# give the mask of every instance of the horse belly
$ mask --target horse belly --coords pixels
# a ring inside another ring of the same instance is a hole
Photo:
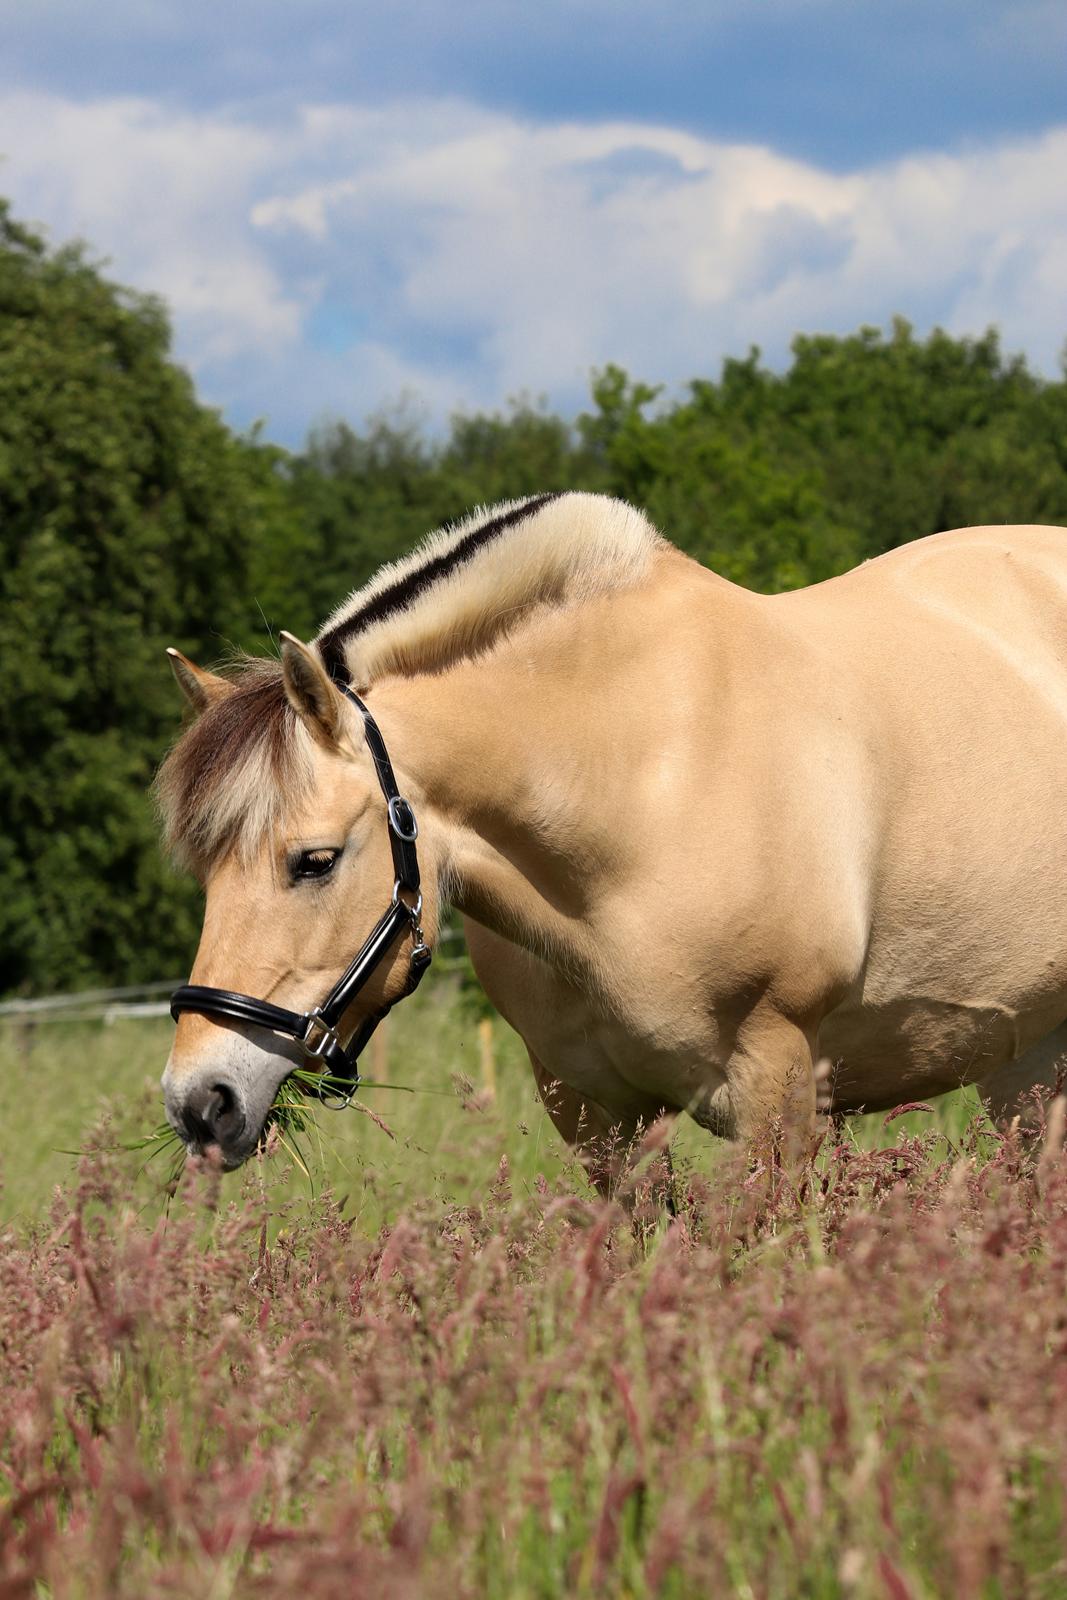
[[[904,1006],[834,1014],[825,1019],[819,1034],[820,1099],[834,1112],[878,1111],[911,1099],[940,1094],[968,1083],[1014,1055],[1015,1019],[996,1007],[980,1008],[925,1000]]]
[[[1002,809],[988,803],[971,816],[971,838],[962,815],[956,813],[955,849],[934,847],[936,861],[896,882],[907,891],[876,906],[864,970],[849,995],[821,1021],[817,1050],[829,1069],[835,1109],[883,1108],[978,1081],[1003,1064],[1017,1058],[1067,1019],[1067,830],[1045,810],[1042,825],[1027,809],[1017,784],[1014,834]],[[932,836],[947,841],[948,826]]]
[[[818,1049],[822,1065],[821,1099],[835,1112],[879,1111],[909,1100],[944,1093],[981,1080],[1002,1064],[1014,1060],[1067,1019],[1067,981],[1056,990],[1046,991],[1023,1009],[992,999],[945,999],[917,993],[881,1004],[841,1008],[825,1018],[819,1032]]]

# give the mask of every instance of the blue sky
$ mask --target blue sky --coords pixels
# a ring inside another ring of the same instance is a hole
[[[436,426],[455,408],[494,407],[526,392],[572,412],[583,403],[591,367],[616,359],[646,379],[676,385],[757,342],[779,364],[795,331],[884,323],[895,311],[963,333],[994,323],[1044,371],[1056,371],[1067,328],[1067,4],[1045,0],[735,0],[641,4],[626,0],[468,0],[468,4],[162,0],[0,0],[0,190],[55,239],[84,235],[124,281],[162,293],[172,306],[177,354],[193,370],[201,393],[240,427],[264,417],[268,434],[295,445],[317,418],[340,413],[355,421],[406,396]]]

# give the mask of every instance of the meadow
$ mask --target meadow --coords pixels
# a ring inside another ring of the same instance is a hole
[[[688,1127],[674,1141],[679,1215],[669,1223],[638,1195],[637,1224],[593,1196],[538,1105],[518,1042],[496,1021],[488,1079],[482,1034],[451,981],[433,982],[392,1017],[385,1083],[363,1091],[365,1111],[319,1112],[297,1155],[281,1147],[235,1176],[187,1172],[170,1191],[165,1161],[125,1148],[157,1124],[167,1021],[0,1030],[0,1112],[3,1118],[0,1275],[0,1598],[58,1597],[378,1597],[735,1596],[777,1600],[799,1597],[1057,1597],[1067,1593],[1067,1436],[1058,1419],[1067,1393],[1067,1171],[1053,1144],[1030,1152],[991,1133],[968,1093],[898,1119],[868,1118],[832,1131],[804,1174],[764,1168]]]

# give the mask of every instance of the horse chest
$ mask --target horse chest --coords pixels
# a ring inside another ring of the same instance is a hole
[[[714,1022],[706,1008],[696,1006],[682,984],[673,982],[671,972],[619,969],[614,994],[592,996],[543,963],[512,950],[507,961],[489,970],[479,961],[478,972],[495,1003],[543,1065],[568,1086],[608,1107],[638,1095],[681,1107],[723,1080],[714,1064],[719,1054]]]

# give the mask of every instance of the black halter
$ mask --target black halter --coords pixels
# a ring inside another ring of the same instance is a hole
[[[346,1011],[390,951],[398,937],[410,930],[414,938],[407,984],[399,1000],[414,991],[431,961],[431,951],[424,941],[420,920],[422,901],[416,845],[418,830],[413,809],[399,792],[384,739],[366,704],[345,684],[336,685],[356,706],[364,719],[366,740],[386,802],[395,878],[391,904],[373,928],[354,960],[319,1006],[300,1014],[244,994],[208,986],[184,985],[173,992],[170,1011],[175,1021],[185,1011],[230,1021],[260,1025],[298,1040],[307,1056],[318,1061],[329,1078],[345,1085],[339,1096],[345,1103],[360,1082],[357,1060],[390,1004],[365,1018],[346,1048],[337,1031]],[[411,905],[402,897],[405,893],[412,897]]]

